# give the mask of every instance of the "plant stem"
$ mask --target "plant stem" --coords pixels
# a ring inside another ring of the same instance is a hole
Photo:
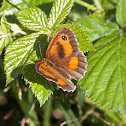
[[[15,5],[10,2],[9,0],[4,0],[13,7],[19,10],[21,9],[19,8]]]
[[[85,7],[86,7],[91,10],[94,11],[97,9],[96,7],[85,2],[80,0],[74,0],[74,2],[75,2]]]

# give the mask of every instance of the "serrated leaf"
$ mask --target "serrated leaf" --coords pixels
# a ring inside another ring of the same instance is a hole
[[[49,31],[48,30],[46,26],[47,24],[47,17],[43,11],[38,8],[28,8],[30,9],[26,9],[19,11],[19,14],[18,12],[17,17],[21,24],[26,27],[32,30],[38,31],[42,31],[41,30],[45,32]]]
[[[49,16],[48,22],[48,26],[51,30],[52,27],[56,27],[60,22],[61,24],[61,22],[69,13],[72,7],[73,1],[74,0],[56,0],[54,3]]]
[[[110,22],[108,23],[105,21],[97,17],[89,17],[87,18],[82,18],[78,19],[75,23],[81,25],[81,26],[85,32],[89,35],[89,39],[91,42],[105,36],[110,35],[113,31],[118,29],[118,25],[114,23],[110,23]]]
[[[115,31],[112,35],[105,37],[94,44],[96,51],[94,52],[90,52],[88,56],[88,63],[87,72],[84,78],[80,80],[79,84],[83,89],[86,94],[90,97],[100,106],[104,106],[110,109],[115,109],[113,110],[119,111],[124,114],[126,114],[126,67],[126,48],[125,50],[126,44],[126,34],[122,35],[121,36],[118,30],[116,33]]]
[[[1,21],[1,27],[3,28],[4,32],[5,34],[6,32],[6,34],[10,32],[10,27],[7,22],[4,16],[2,16]]]
[[[116,18],[117,22],[121,25],[119,26],[125,26],[126,24],[126,0],[119,0],[118,4],[117,5],[116,14]]]
[[[17,77],[20,73],[23,66],[22,66],[26,61],[30,55],[32,53],[34,44],[36,40],[40,33],[38,32],[36,33],[34,33],[21,38],[20,38],[9,45],[7,49],[6,48],[5,57],[5,62],[6,78],[6,83],[8,84]]]
[[[26,64],[22,71],[22,73],[25,79],[26,83],[30,84],[30,86],[37,99],[40,103],[40,105],[41,107],[50,96],[53,92],[51,92],[55,89],[53,88],[54,84],[53,83],[48,81],[42,76],[37,73],[35,69],[35,64],[28,64],[27,66]]]
[[[54,30],[58,32],[59,30],[65,27],[69,28],[74,31],[75,34],[78,42],[79,42],[79,46],[81,51],[85,52],[94,50],[94,48],[92,44],[91,42],[90,44],[90,42],[87,35],[83,29],[78,25],[74,24],[67,24],[59,26]]]
[[[11,41],[10,32],[9,34],[10,30],[10,27],[7,22],[4,16],[2,16],[1,20],[0,33],[0,56],[2,52],[4,47],[6,47]]]

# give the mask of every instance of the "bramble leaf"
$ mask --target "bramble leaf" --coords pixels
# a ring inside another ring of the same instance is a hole
[[[116,15],[116,19],[120,26],[126,26],[126,0],[119,0],[118,5],[117,3]]]
[[[69,13],[72,7],[73,1],[74,0],[58,0],[56,1],[55,1],[51,10],[48,21],[48,26],[51,30],[52,27],[56,27],[60,22],[61,24],[61,22]]]
[[[96,51],[94,52],[90,52],[88,56],[88,65],[87,70],[88,70],[84,78],[79,81],[79,83],[82,88],[86,94],[90,97],[100,106],[104,106],[110,109],[117,110],[124,114],[126,114],[126,67],[126,48],[125,50],[126,44],[126,34],[122,35],[120,35],[120,31],[116,31],[112,33],[112,35],[105,37],[102,39],[101,39],[94,44]]]
[[[110,35],[113,31],[118,29],[118,25],[115,23],[110,23],[110,22],[108,23],[105,21],[97,17],[90,17],[86,18],[82,18],[78,19],[75,23],[81,25],[82,29],[89,35],[89,39],[91,42],[105,36]]]
[[[33,51],[34,44],[36,40],[40,33],[38,32],[39,33],[34,33],[18,39],[10,44],[6,50],[5,55],[5,62],[6,78],[6,83],[8,84],[17,77],[20,73],[23,67],[23,65],[27,60]]]
[[[0,56],[2,52],[4,47],[6,47],[12,40],[10,36],[10,27],[7,22],[4,16],[2,16],[1,20],[0,33]]]
[[[26,9],[19,11],[19,12],[17,16],[18,19],[22,25],[32,30],[39,31],[47,32],[48,31],[47,26],[47,17],[46,15],[41,9],[37,8],[28,8],[30,9]]]

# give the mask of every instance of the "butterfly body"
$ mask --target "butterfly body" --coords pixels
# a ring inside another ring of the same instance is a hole
[[[78,80],[82,78],[84,75],[86,71],[87,63],[86,58],[82,52],[80,51],[78,41],[77,43],[76,37],[72,30],[71,30],[68,28],[63,28],[54,36],[49,45],[46,54],[46,58],[42,58],[40,62],[36,63],[35,67],[37,72],[41,75],[43,75],[47,80],[52,81],[58,84],[59,88],[62,88],[63,91],[67,91],[68,92],[72,91],[73,92],[76,88],[76,87],[71,80],[72,79]]]

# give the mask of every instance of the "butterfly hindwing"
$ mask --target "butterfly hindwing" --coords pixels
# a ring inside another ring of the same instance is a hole
[[[40,62],[36,63],[35,67],[37,72],[41,75],[43,75],[47,80],[52,81],[56,83],[57,83],[59,88],[62,88],[63,91],[67,91],[68,92],[72,91],[73,92],[76,88],[76,87],[71,81],[71,76],[68,74],[69,73],[61,68],[54,67],[53,64],[49,63],[49,61],[45,59],[42,59]]]
[[[59,77],[58,82],[58,86],[60,89],[61,87],[63,91],[72,92],[70,91],[74,92],[76,88],[76,87],[71,80],[64,78],[65,79],[61,79]]]
[[[72,79],[78,80],[82,78],[85,74],[85,73],[87,70],[87,59],[85,55],[80,51],[77,56],[71,57],[68,63],[68,64],[67,68],[65,65],[64,69],[70,74]]]
[[[35,68],[37,72],[41,75],[43,75],[46,79],[50,81],[57,82],[57,80],[55,76],[51,70],[49,69],[49,65],[45,62],[43,61],[45,60],[41,60],[41,61],[36,63]]]

